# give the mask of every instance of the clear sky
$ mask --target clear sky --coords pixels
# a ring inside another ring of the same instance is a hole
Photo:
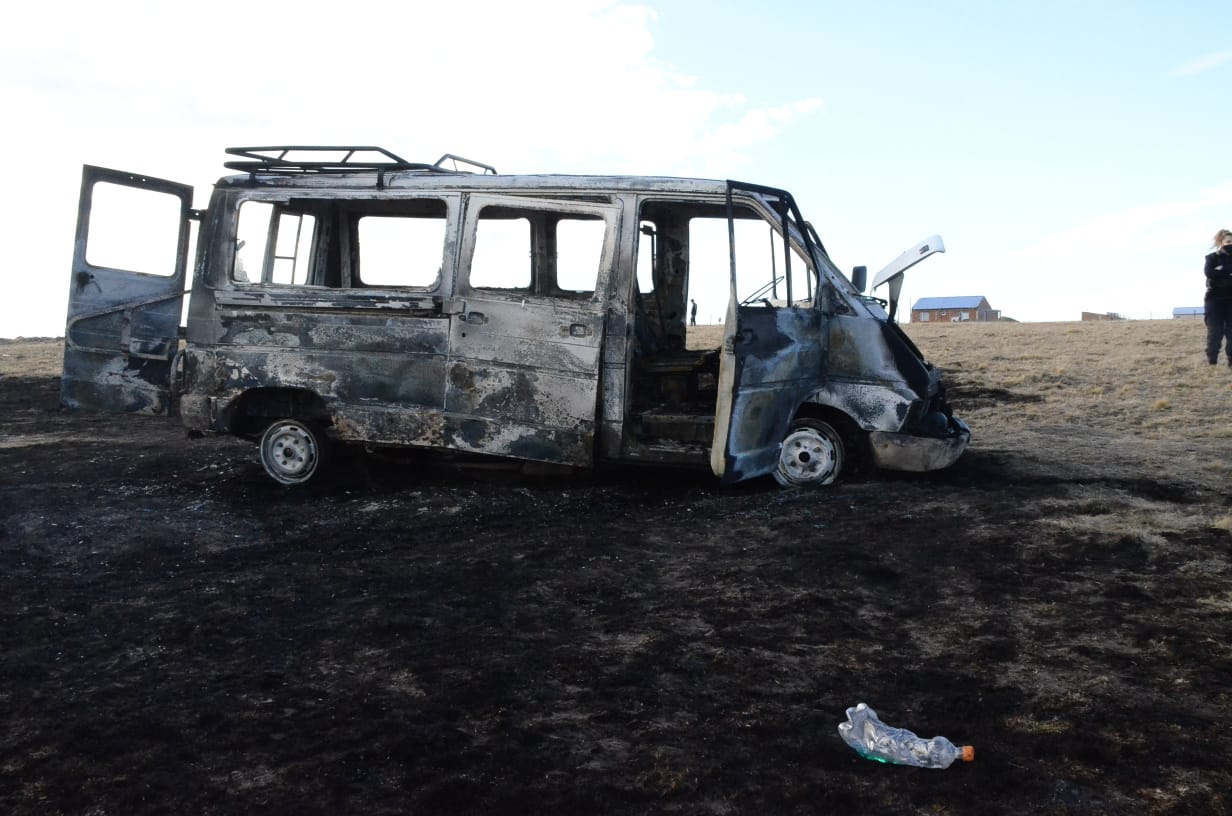
[[[1082,310],[1159,318],[1202,301],[1201,261],[1217,228],[1232,227],[1232,55],[1227,0],[1111,0],[811,2],[656,0],[647,3],[451,0],[449,4],[336,2],[186,4],[114,1],[109,3],[22,3],[9,10],[0,38],[0,136],[9,184],[0,204],[4,265],[0,278],[0,337],[62,335],[81,164],[96,164],[194,184],[202,208],[231,144],[379,144],[411,160],[433,161],[447,151],[494,164],[502,173],[539,172],[657,174],[732,178],[788,188],[842,270],[865,263],[871,275],[920,238],[941,233],[948,249],[907,273],[904,304],[926,296],[983,295],[1007,316],[1032,321],[1077,320]],[[701,319],[718,318],[724,305],[704,298]]]

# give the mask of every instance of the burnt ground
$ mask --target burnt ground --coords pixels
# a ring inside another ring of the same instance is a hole
[[[1212,525],[1141,536],[1115,521],[1129,512],[1219,513],[1232,504],[1227,485],[1184,482],[1152,470],[1098,474],[987,433],[952,470],[923,476],[874,475],[821,492],[783,492],[769,482],[720,489],[704,474],[617,472],[574,478],[454,470],[425,462],[347,461],[335,486],[288,491],[264,477],[252,445],[233,439],[187,439],[175,420],[68,413],[57,407],[58,379],[35,376],[0,381],[0,812],[12,814],[273,813],[759,813],[1227,813],[1231,810],[1229,532]],[[977,761],[936,772],[860,760],[835,733],[845,708],[865,700],[890,723],[976,745]],[[1058,512],[1107,519],[1106,529],[1048,524]],[[969,396],[990,405],[1007,395],[969,383]]]

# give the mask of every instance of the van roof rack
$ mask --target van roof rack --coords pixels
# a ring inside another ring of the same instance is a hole
[[[224,162],[224,167],[253,174],[262,173],[295,174],[336,174],[367,170],[377,171],[383,176],[385,172],[405,170],[442,173],[473,172],[459,169],[459,164],[464,164],[494,175],[496,171],[493,167],[451,154],[445,154],[434,164],[410,162],[383,148],[375,146],[266,146],[262,147],[231,147],[224,149],[227,154],[243,158]],[[452,167],[446,167],[446,162],[452,162]]]

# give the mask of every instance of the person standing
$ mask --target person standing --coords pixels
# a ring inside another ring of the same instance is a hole
[[[1207,344],[1206,348],[1208,363],[1216,365],[1221,342],[1223,342],[1228,365],[1232,368],[1232,230],[1222,229],[1216,233],[1213,243],[1215,251],[1205,257],[1206,292],[1204,302],[1204,317],[1207,328]]]
[[[690,323],[691,326],[696,326],[696,322],[697,316],[698,306],[695,300],[691,300]]]

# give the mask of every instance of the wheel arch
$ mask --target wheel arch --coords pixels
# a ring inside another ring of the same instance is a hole
[[[812,401],[805,401],[797,410],[790,423],[789,427],[801,419],[815,419],[827,422],[840,434],[848,455],[847,470],[862,469],[871,461],[871,452],[868,435],[851,416],[836,407]]]
[[[331,413],[322,396],[310,390],[299,388],[271,387],[248,389],[230,405],[227,431],[238,436],[255,438],[260,435],[268,424],[275,419],[289,417],[315,421],[327,426],[332,424]]]

